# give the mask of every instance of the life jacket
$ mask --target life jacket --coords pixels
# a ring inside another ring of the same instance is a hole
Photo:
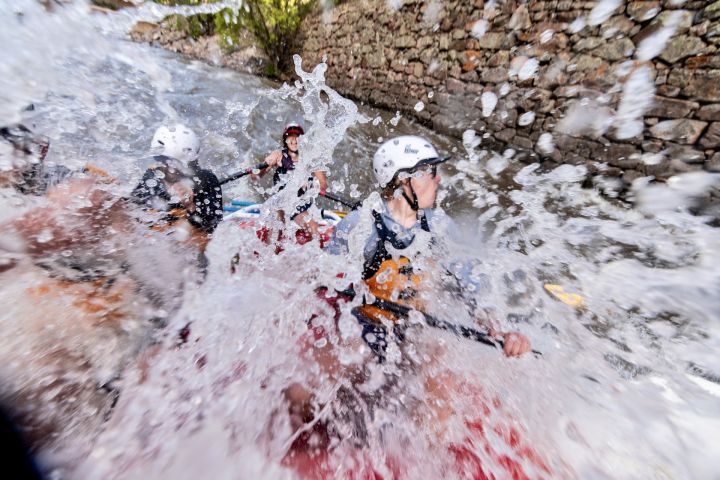
[[[380,213],[372,211],[375,222],[375,228],[378,235],[377,246],[372,256],[365,261],[363,274],[363,278],[371,293],[375,298],[417,309],[423,309],[423,303],[418,295],[422,280],[422,275],[415,272],[409,258],[402,256],[396,259],[387,250],[386,243],[390,243],[394,249],[405,249],[413,242],[403,243],[397,237],[385,224]],[[367,303],[358,308],[361,314],[373,322],[380,323],[384,320],[396,321],[400,318],[394,314],[373,305]],[[420,219],[422,230],[430,232],[429,223],[423,214]]]
[[[273,177],[273,184],[276,185],[280,184],[278,191],[285,189],[285,184],[287,180],[282,177],[289,172],[295,170],[295,164],[290,156],[288,149],[286,148],[282,150],[282,157],[280,165],[275,170]],[[298,215],[298,214],[307,211],[312,206],[313,202],[312,199],[306,203],[297,206],[291,216],[291,219]],[[302,187],[297,191],[297,196],[300,197],[307,191],[307,187]],[[307,180],[308,185],[313,181],[314,177],[311,175]]]
[[[290,156],[288,149],[282,149],[282,155],[281,162],[275,170],[273,177],[273,184],[276,185],[279,183],[284,183],[282,176],[295,169],[295,164]],[[284,188],[283,184],[280,189]]]

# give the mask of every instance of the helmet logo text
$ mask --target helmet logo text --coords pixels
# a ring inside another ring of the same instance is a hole
[[[406,145],[404,151],[404,153],[409,154],[415,154],[419,153],[419,150],[415,149],[412,148],[411,145]]]

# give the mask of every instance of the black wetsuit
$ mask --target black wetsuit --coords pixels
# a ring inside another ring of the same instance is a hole
[[[169,165],[169,157],[160,155],[153,157],[155,164],[149,168],[131,194],[134,200],[148,207],[158,209],[163,203],[167,210],[173,206],[167,204],[172,198],[166,187],[166,181],[172,182],[187,179],[193,182],[193,199],[195,206],[195,211],[188,217],[188,221],[195,227],[211,234],[223,218],[222,209],[222,190],[220,182],[214,173],[207,169],[202,169],[196,161],[188,163],[188,172],[180,172]]]
[[[275,170],[273,177],[273,184],[276,185],[280,184],[279,190],[283,189],[286,182],[283,177],[291,171],[295,170],[295,164],[290,156],[288,149],[284,148],[282,151],[282,158],[281,163]],[[308,203],[296,207],[295,212],[290,218],[293,218],[300,213],[307,211],[311,207],[313,202],[309,201]],[[307,188],[300,188],[298,191],[298,197],[301,197],[306,192]],[[312,176],[307,180],[311,182],[313,178]]]

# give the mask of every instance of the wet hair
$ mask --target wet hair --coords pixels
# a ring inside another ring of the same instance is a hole
[[[402,181],[396,175],[386,186],[381,189],[380,193],[381,197],[385,200],[390,200],[396,197],[396,193],[398,190],[402,191],[403,187]]]

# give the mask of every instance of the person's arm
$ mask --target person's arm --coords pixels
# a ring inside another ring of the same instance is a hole
[[[457,283],[460,295],[470,307],[471,312],[475,319],[476,323],[486,328],[490,336],[503,339],[503,351],[508,356],[520,356],[531,350],[531,345],[528,339],[523,334],[516,332],[500,332],[493,326],[498,324],[493,309],[478,307],[475,296],[484,290],[489,290],[489,280],[486,274],[477,272],[479,266],[471,262],[458,262],[451,265],[448,271],[453,277]]]
[[[119,199],[96,185],[94,181],[86,179],[75,180],[71,179],[49,190],[47,196],[48,204],[31,210],[12,222],[12,230],[22,242],[24,252],[36,257],[50,253],[97,243],[104,239],[107,230],[111,225],[115,231],[124,231],[128,224],[127,216]],[[88,201],[81,206],[77,206],[77,198],[83,198]]]
[[[262,169],[257,173],[250,173],[250,178],[254,181],[264,176],[270,169],[275,168],[281,164],[282,158],[282,150],[274,150],[262,161],[268,165],[267,167]]]
[[[489,335],[503,339],[503,352],[510,357],[518,357],[530,351],[532,347],[526,336],[518,332],[500,332],[493,326],[498,323],[492,310],[485,308],[478,308],[476,302],[477,293],[490,290],[490,282],[487,275],[479,270],[480,263],[476,261],[461,261],[451,263],[446,271],[456,280],[460,294],[471,307],[471,311],[475,319],[476,323],[488,329]],[[437,218],[431,217],[431,222],[436,219],[436,224],[431,227],[432,231],[444,232],[445,238],[460,239],[460,234],[457,225],[448,217],[444,217],[440,226]]]
[[[317,171],[313,173],[314,176],[318,181],[321,194],[326,192],[327,188],[327,179],[325,171]]]

